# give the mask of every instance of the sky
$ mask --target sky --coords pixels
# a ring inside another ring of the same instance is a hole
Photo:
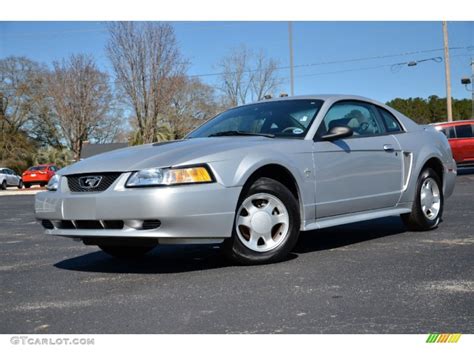
[[[443,57],[443,36],[441,22],[350,22],[327,21],[323,22],[293,22],[293,42],[295,73],[295,95],[331,93],[352,94],[365,96],[384,102],[397,97],[425,97],[437,95],[442,97],[446,96],[444,62],[437,62],[430,58]],[[290,93],[289,67],[288,22],[172,22],[183,56],[190,61],[188,75],[199,75],[219,72],[216,63],[242,44],[255,51],[262,50],[269,56],[277,60],[279,67],[284,67],[277,73],[283,79],[282,92]],[[94,56],[100,68],[114,75],[104,49],[108,39],[106,24],[102,22],[0,22],[0,58],[8,56],[25,56],[48,65],[75,53],[85,53]],[[456,98],[470,98],[471,94],[460,82],[460,78],[471,75],[470,59],[474,57],[474,22],[448,22],[449,41],[451,65],[452,95]],[[200,79],[211,85],[216,84],[217,76],[204,75]],[[392,65],[425,59],[416,66]]]

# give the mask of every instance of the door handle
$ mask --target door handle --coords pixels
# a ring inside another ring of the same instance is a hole
[[[395,150],[391,144],[385,144],[383,147],[383,149],[387,152],[393,152]]]

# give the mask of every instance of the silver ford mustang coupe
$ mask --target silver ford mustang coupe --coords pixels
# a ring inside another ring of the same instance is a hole
[[[409,230],[427,230],[437,227],[441,220],[444,202],[453,192],[456,174],[456,166],[446,137],[431,127],[418,125],[400,113],[381,103],[357,96],[337,95],[318,95],[274,99],[237,107],[221,113],[192,132],[183,140],[131,147],[95,156],[62,169],[49,181],[48,190],[36,195],[35,212],[47,234],[75,238],[89,245],[96,245],[109,254],[118,257],[139,257],[161,244],[200,243],[223,243],[224,252],[235,261],[245,264],[267,263],[282,260],[293,248],[300,232],[399,214]]]

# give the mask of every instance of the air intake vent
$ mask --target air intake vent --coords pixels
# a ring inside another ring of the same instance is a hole
[[[103,224],[105,229],[123,229],[124,225],[124,222],[121,220],[106,220],[102,221]]]
[[[123,229],[125,223],[121,220],[73,220],[75,221],[69,220],[55,221],[58,229],[95,229],[99,230],[106,229],[117,229],[115,230]]]
[[[104,191],[110,187],[114,182],[122,173],[110,172],[105,172],[103,173],[96,173],[82,174],[70,175],[66,176],[69,188],[73,192],[99,192]]]
[[[54,229],[54,226],[50,220],[42,220],[41,222],[42,226],[46,229]]]
[[[76,220],[74,222],[77,229],[103,229],[102,224],[97,220]]]
[[[68,220],[62,220],[58,222],[57,221],[57,225],[59,229],[75,229],[75,227],[72,221]]]
[[[413,153],[409,152],[403,152],[403,183],[402,190],[405,190],[408,186],[408,184],[411,172],[413,161]]]
[[[159,220],[144,220],[141,229],[146,230],[155,229],[160,227],[161,225],[161,221]]]

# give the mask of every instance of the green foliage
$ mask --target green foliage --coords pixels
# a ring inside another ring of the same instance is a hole
[[[405,99],[397,98],[386,103],[389,106],[399,111],[420,124],[427,124],[437,122],[447,121],[447,117],[446,98],[441,98],[435,95],[431,95],[428,99],[418,98],[420,97]],[[456,99],[453,99],[453,119],[458,120],[471,119],[471,100],[465,99],[460,100]]]
[[[34,165],[52,163],[56,164],[60,169],[66,166],[71,164],[74,160],[73,159],[73,154],[70,150],[64,149],[59,149],[51,147],[46,147],[38,150],[38,151],[34,157]]]
[[[20,174],[30,166],[32,165],[34,156],[37,149],[37,144],[26,136],[28,135],[21,131],[13,131],[6,129],[4,125],[1,126],[2,131],[0,135],[0,166],[9,168],[13,170],[18,174]]]
[[[173,133],[168,125],[162,125],[158,127],[156,136],[153,140],[154,142],[158,142],[171,140],[175,139]],[[145,143],[140,131],[140,130],[136,129],[138,130],[133,131],[130,136],[129,139],[129,145],[140,145]]]

